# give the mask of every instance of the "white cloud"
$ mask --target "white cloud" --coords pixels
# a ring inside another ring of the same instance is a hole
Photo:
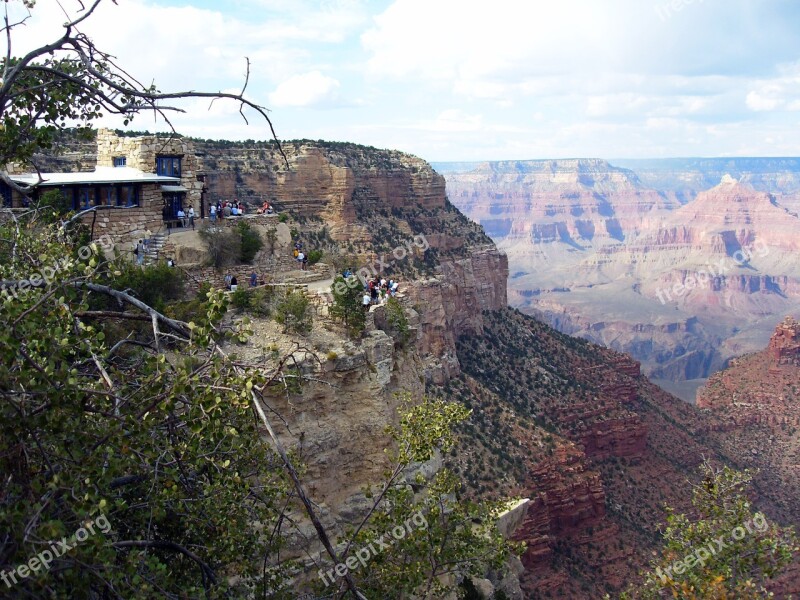
[[[308,73],[293,76],[279,84],[274,93],[270,94],[270,105],[277,107],[310,107],[326,105],[331,105],[337,101],[340,84],[336,79],[325,75],[318,71],[313,71]]]

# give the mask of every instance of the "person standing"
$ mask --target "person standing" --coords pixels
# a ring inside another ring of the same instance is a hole
[[[194,231],[195,228],[194,220],[195,218],[195,212],[193,206],[190,206],[188,212],[189,225],[191,226]]]
[[[135,252],[137,259],[137,264],[141,266],[144,262],[144,258],[145,254],[143,241],[140,239],[137,244]]]
[[[183,228],[187,228],[186,215],[182,207],[178,210],[177,215],[177,217],[180,221]]]
[[[213,224],[216,221],[217,207],[215,204],[211,204],[210,209],[210,220]]]

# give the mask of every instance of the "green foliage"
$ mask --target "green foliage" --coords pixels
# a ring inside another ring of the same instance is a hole
[[[220,226],[212,226],[209,224],[205,224],[198,231],[200,238],[203,242],[209,255],[209,261],[210,265],[218,269],[235,264],[241,257],[241,236],[237,234],[234,230]]]
[[[111,530],[97,532],[57,559],[57,567],[18,580],[12,593],[16,597],[102,598],[112,589],[127,598],[183,597],[187,598],[262,597],[269,591],[281,596],[287,567],[264,563],[264,556],[277,556],[283,540],[262,535],[276,526],[289,489],[279,462],[262,440],[253,418],[249,390],[265,383],[263,372],[239,368],[214,350],[215,328],[225,311],[225,295],[217,291],[195,308],[204,312],[188,328],[191,340],[161,337],[174,351],[158,353],[148,339],[110,319],[86,315],[102,292],[85,286],[138,287],[138,293],[165,298],[165,291],[152,288],[173,283],[145,269],[126,272],[111,279],[96,255],[84,260],[74,257],[74,248],[64,241],[57,228],[23,224],[19,234],[11,227],[0,227],[1,247],[16,243],[17,258],[7,253],[0,265],[0,279],[18,281],[39,273],[51,273],[44,287],[21,287],[0,296],[0,376],[4,396],[0,408],[0,470],[3,474],[0,514],[4,539],[2,569],[7,571],[32,559],[55,540],[67,537],[104,515]]]
[[[252,297],[250,291],[245,288],[239,288],[231,293],[231,304],[234,309],[241,313],[250,309],[252,305]]]
[[[366,323],[366,315],[362,303],[363,289],[359,281],[354,276],[346,281],[341,275],[337,275],[334,280],[331,289],[333,297],[333,302],[329,309],[329,313],[331,317],[344,323],[350,335],[356,337],[364,330]]]
[[[387,319],[391,333],[396,336],[396,338],[402,346],[410,339],[410,331],[408,321],[401,304],[396,298],[392,297],[387,302],[385,306],[386,310]]]
[[[38,204],[38,208],[42,211],[42,215],[48,222],[58,222],[71,210],[71,206],[60,190],[52,189],[41,194]]]
[[[278,219],[280,223],[285,223],[287,222],[289,218],[287,214],[285,213],[281,213],[278,218]]]
[[[307,256],[308,256],[308,260],[309,266],[318,263],[322,258],[324,253],[320,250],[315,249],[310,251]]]
[[[444,574],[465,575],[470,574],[483,576],[488,568],[500,570],[511,553],[519,551],[520,547],[504,540],[495,527],[496,517],[503,507],[500,503],[474,503],[458,499],[460,484],[456,477],[446,469],[441,470],[428,482],[419,474],[409,482],[400,475],[417,464],[432,459],[436,452],[446,452],[454,443],[452,427],[470,414],[460,405],[426,398],[414,406],[407,393],[399,411],[401,417],[399,427],[387,429],[395,444],[395,450],[387,451],[394,469],[386,474],[387,486],[379,492],[368,490],[367,496],[380,500],[371,519],[356,535],[351,555],[378,539],[391,540],[389,547],[371,555],[368,564],[356,577],[361,591],[369,598],[402,598],[413,597],[432,600],[442,598],[458,591],[458,586],[444,578]],[[418,488],[416,492],[409,483]]]
[[[145,303],[159,310],[163,310],[166,303],[183,298],[185,291],[185,278],[183,272],[179,269],[169,267],[166,263],[160,262],[152,265],[138,266],[129,261],[121,260],[116,263],[116,274],[112,274],[110,284],[117,289],[124,290],[130,290],[132,294]],[[110,302],[104,299],[106,303]]]
[[[264,242],[258,232],[254,229],[245,221],[240,221],[237,225],[237,230],[240,237],[240,262],[247,264],[251,264],[256,255],[264,247]]]
[[[313,324],[313,318],[310,307],[310,303],[306,295],[299,291],[288,291],[283,297],[277,305],[275,311],[275,320],[284,326],[284,332],[288,332],[301,334],[305,334],[311,331]]]
[[[650,572],[646,574],[644,584],[628,591],[626,598],[660,598],[665,594],[672,597],[692,599],[719,598],[755,599],[769,597],[765,585],[791,562],[793,557],[800,549],[793,529],[770,524],[762,513],[754,512],[745,493],[752,476],[747,472],[737,472],[727,467],[716,469],[707,461],[700,466],[704,481],[694,488],[692,502],[697,516],[677,514],[669,508],[663,548],[659,558],[652,562]]]
[[[245,221],[239,221],[234,228],[205,224],[199,231],[199,235],[209,254],[209,261],[211,265],[219,269],[236,264],[251,264],[257,253],[264,247],[264,242],[260,234]]]

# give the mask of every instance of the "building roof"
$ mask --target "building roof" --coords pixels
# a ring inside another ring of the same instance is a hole
[[[146,183],[157,183],[165,185],[174,185],[180,183],[180,178],[156,175],[152,173],[147,173],[131,167],[96,167],[94,172],[54,173],[41,173],[43,181],[39,182],[39,176],[34,173],[29,173],[13,175],[9,175],[10,179],[21,185],[29,185],[54,186],[84,184]]]

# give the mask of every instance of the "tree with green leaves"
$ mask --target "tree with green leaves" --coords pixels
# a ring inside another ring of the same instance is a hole
[[[281,553],[297,516],[287,517],[289,508],[300,508],[333,565],[349,558],[331,540],[301,479],[301,470],[272,427],[269,399],[304,376],[285,367],[295,352],[250,364],[228,357],[224,347],[249,339],[246,323],[226,320],[228,301],[224,293],[209,288],[201,299],[178,300],[170,294],[147,298],[150,272],[131,273],[124,258],[111,256],[88,238],[75,215],[58,224],[52,217],[54,202],[45,202],[44,210],[8,213],[0,225],[0,493],[0,591],[19,597],[139,598],[293,598],[298,566]],[[118,114],[128,120],[146,110],[165,117],[182,98],[231,99],[255,110],[271,125],[264,109],[238,94],[193,92],[164,93],[153,86],[142,86],[78,28],[101,3],[76,1],[80,16],[65,24],[63,36],[18,58],[13,55],[13,35],[25,22],[6,20],[4,29],[9,45],[0,81],[0,160],[32,163],[35,153],[53,148],[59,131],[76,123],[85,133],[101,115]],[[452,572],[454,559],[466,565],[496,564],[503,549],[492,535],[468,537],[480,529],[470,524],[486,509],[455,503],[456,482],[444,473],[423,497],[413,499],[436,524],[435,535],[398,549],[411,563],[382,566],[380,578],[370,572],[361,584],[352,572],[336,578],[337,590],[362,600],[369,589],[393,598],[390,586],[399,585],[397,595],[438,593],[438,576]],[[449,435],[443,425],[452,421],[454,409],[442,406],[441,413],[411,408],[394,437],[397,444],[396,467],[378,494],[372,511],[352,534],[353,538],[383,526],[405,499],[399,473],[414,460],[423,460]],[[102,522],[110,525],[82,539],[76,534]],[[188,321],[176,317],[184,302],[193,302]],[[0,177],[25,194],[33,190],[16,186],[3,172]]]
[[[331,317],[343,323],[351,336],[359,336],[364,329],[366,324],[366,314],[362,303],[363,289],[359,281],[352,275],[347,281],[341,275],[337,275],[334,280],[331,289],[333,301],[328,311]]]
[[[372,500],[372,507],[349,535],[349,540],[340,556],[341,563],[360,564],[354,570],[360,591],[368,598],[435,600],[453,594],[465,575],[484,575],[490,569],[501,570],[509,555],[522,552],[522,547],[504,539],[496,528],[496,519],[505,507],[501,502],[474,503],[459,498],[461,483],[449,469],[439,469],[428,482],[419,467],[439,454],[449,451],[455,443],[453,427],[470,416],[470,411],[458,404],[427,398],[415,403],[407,392],[398,410],[400,417],[398,426],[388,426],[387,433],[395,445],[386,451],[391,461],[381,485],[366,490],[367,498]],[[325,585],[343,590],[343,582],[332,569],[322,568],[319,575]]]
[[[753,476],[748,472],[738,472],[728,467],[716,468],[707,460],[701,466],[702,482],[694,485],[692,503],[697,515],[678,514],[669,508],[663,548],[659,557],[653,561],[642,585],[631,589],[622,597],[643,599],[669,597],[688,599],[758,599],[772,596],[767,589],[768,583],[788,565],[800,550],[794,530],[770,523],[763,513],[755,512],[745,493]]]
[[[6,17],[2,31],[7,41],[6,57],[0,58],[0,113],[2,120],[0,130],[0,164],[5,165],[13,161],[31,164],[36,169],[34,155],[39,151],[52,149],[61,130],[77,126],[77,132],[88,137],[91,133],[92,123],[104,115],[120,115],[126,125],[136,116],[144,112],[152,112],[169,123],[169,115],[185,111],[175,103],[183,100],[196,98],[225,99],[238,103],[243,117],[245,107],[254,111],[268,124],[272,138],[276,137],[266,109],[245,97],[251,65],[246,59],[246,73],[241,93],[191,91],[163,92],[154,85],[142,84],[117,64],[113,55],[97,46],[92,39],[80,31],[81,25],[89,19],[103,0],[84,3],[76,0],[61,7],[67,10],[74,8],[77,16],[66,22],[61,36],[20,56],[13,55],[17,30],[24,27],[27,16],[15,21],[9,16],[9,1],[5,3]],[[35,0],[10,0],[27,11],[37,10]],[[9,185],[21,191],[24,189],[9,179],[5,172],[0,171],[0,177]]]

